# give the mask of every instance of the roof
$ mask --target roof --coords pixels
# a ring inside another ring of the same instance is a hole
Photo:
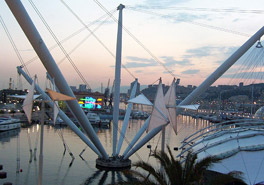
[[[264,122],[260,120],[237,120],[232,122],[226,122],[209,126],[193,134],[189,137],[185,139],[181,148],[183,150],[179,156],[186,155],[187,151],[191,151],[198,154],[198,159],[204,158],[208,156],[213,156],[222,160],[218,163],[213,165],[211,169],[212,170],[222,173],[227,173],[231,171],[242,171],[244,174],[244,180],[251,185],[264,180],[263,173],[264,175]]]

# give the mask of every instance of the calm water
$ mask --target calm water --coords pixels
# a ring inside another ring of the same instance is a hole
[[[84,161],[79,156],[80,152],[85,148],[85,144],[67,127],[59,128],[55,128],[45,124],[44,131],[44,159],[43,180],[43,184],[66,184],[70,185],[81,184],[108,184],[128,179],[121,172],[101,171],[95,168],[95,160],[97,157],[91,149],[87,148],[83,155]],[[28,128],[22,128],[19,130],[15,130],[0,133],[0,163],[5,168],[1,171],[7,172],[7,179],[0,179],[0,184],[7,182],[11,182],[14,184],[24,185],[29,184],[37,184],[38,176],[39,140],[39,125],[35,124]],[[166,142],[171,148],[182,145],[179,143],[187,136],[197,130],[209,125],[208,121],[198,119],[194,119],[186,116],[178,116],[178,123],[179,133],[176,137],[170,126],[167,126],[166,133]],[[105,129],[94,128],[99,138],[109,155],[112,153],[112,127]],[[129,127],[126,136],[126,141],[124,141],[121,153],[127,148],[127,142],[131,141],[136,133],[144,123],[144,120],[131,120],[129,123]],[[141,160],[148,161],[154,165],[156,165],[155,161],[149,157],[150,150],[145,145],[135,154],[130,159],[134,162]],[[63,156],[64,149],[62,139],[60,135],[61,132],[70,150],[73,154],[75,158],[70,168],[69,165],[71,162],[71,158],[68,152]],[[148,144],[152,144],[152,149],[156,146],[160,147],[161,138],[159,133]],[[30,147],[33,151],[37,147],[37,158],[30,161]],[[16,174],[17,164],[17,155],[20,159],[20,168],[22,172]],[[122,125],[122,120],[119,123],[120,130]],[[173,151],[176,156],[179,152]]]

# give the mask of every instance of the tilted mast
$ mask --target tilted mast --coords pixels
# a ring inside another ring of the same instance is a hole
[[[186,105],[190,104],[196,99],[204,92],[205,92],[208,87],[209,87],[220,77],[240,58],[247,50],[261,38],[264,33],[264,26],[249,39],[233,54],[219,67],[201,84],[190,94],[178,105]],[[179,108],[178,110],[177,108],[177,114],[181,113],[180,112]]]
[[[61,93],[70,96],[75,97],[72,91],[68,85],[61,72],[55,62],[47,47],[41,37],[21,2],[18,0],[6,0],[6,2],[16,19],[22,29],[27,37],[32,46],[36,52],[41,61],[48,72],[55,81],[56,84]],[[90,139],[99,151],[104,159],[108,159],[109,158],[106,152],[96,134],[88,119],[81,108],[76,99],[71,101],[67,102],[72,112],[78,120],[89,137]]]
[[[88,145],[99,157],[102,157],[101,153],[97,150],[97,149],[82,132],[71,120],[62,110],[59,110],[59,115],[62,120],[80,137],[82,141]],[[46,104],[47,104],[51,107],[54,107],[53,102],[49,96],[36,84],[35,85],[35,89],[38,93],[42,95],[42,99],[46,100],[47,101]],[[17,66],[17,70],[20,75],[24,75],[23,76],[29,84],[32,84],[33,80],[21,69],[23,68],[19,66],[18,68]]]

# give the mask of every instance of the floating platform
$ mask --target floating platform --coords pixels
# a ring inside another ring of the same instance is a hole
[[[128,159],[124,160],[123,158],[117,157],[111,157],[107,160],[101,158],[97,158],[96,161],[96,168],[100,169],[101,170],[117,171],[119,170],[130,169],[131,167],[131,160]]]

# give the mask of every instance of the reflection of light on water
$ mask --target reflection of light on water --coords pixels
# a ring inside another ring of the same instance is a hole
[[[74,163],[71,168],[67,168],[70,161],[65,154],[61,169],[59,169],[60,161],[62,157],[64,149],[63,144],[59,135],[54,133],[53,130],[57,131],[62,128],[54,128],[53,125],[44,125],[45,132],[44,133],[44,147],[46,152],[44,156],[44,161],[45,165],[48,170],[44,174],[44,178],[48,184],[82,184],[82,179],[87,176],[88,182],[95,181],[90,184],[99,184],[99,180],[102,183],[108,184],[112,182],[111,175],[103,177],[102,176],[104,172],[98,173],[96,168],[94,166],[97,155],[87,149],[83,156],[87,161],[91,169],[87,174],[87,164],[80,159],[82,158],[76,158]],[[175,135],[170,125],[167,126],[165,142],[172,148],[181,146],[181,141],[186,137],[195,132],[202,127],[202,122],[205,127],[206,123],[210,125],[210,122],[200,119],[194,119],[188,116],[177,115],[178,125],[178,135]],[[60,131],[66,131],[65,135],[65,141],[74,154],[83,150],[83,142],[71,131],[69,127],[67,127]],[[112,123],[110,129],[99,129],[95,127],[96,131],[101,142],[108,154],[112,154]],[[35,134],[29,135],[33,147],[35,142],[39,140],[39,135],[36,133],[41,129],[41,124],[34,124],[28,128],[21,130],[21,141],[21,147],[28,149],[29,145],[28,140],[24,133],[26,132],[31,133],[34,127]],[[126,136],[128,143],[124,141],[121,151],[125,149],[141,127],[144,124],[145,120],[137,120],[133,119],[129,121],[129,126]],[[1,157],[4,156],[8,159],[8,162],[13,163],[15,160],[15,155],[13,159],[7,156],[9,151],[15,154],[16,152],[15,148],[10,147],[5,150],[1,151]],[[146,146],[143,146],[137,153],[143,160],[147,162],[149,150]],[[29,173],[28,182],[23,184],[37,184],[32,177],[37,175],[33,174],[37,171],[37,167],[34,171],[32,165]],[[161,141],[160,134],[158,134],[154,139],[149,142],[153,147],[157,146],[157,150],[159,150]],[[28,158],[29,154],[26,149],[21,158],[21,165],[26,166],[28,163]],[[131,157],[132,162],[135,162],[139,160],[136,154]],[[156,161],[149,158],[151,164],[156,165]],[[173,151],[173,155],[177,155],[179,151]],[[122,126],[122,122],[120,119],[119,123],[120,129]],[[47,159],[51,157],[52,159],[52,163]],[[98,176],[92,176],[94,171]],[[56,180],[55,179],[56,174],[58,176]],[[117,176],[115,176],[115,180],[117,180]]]

